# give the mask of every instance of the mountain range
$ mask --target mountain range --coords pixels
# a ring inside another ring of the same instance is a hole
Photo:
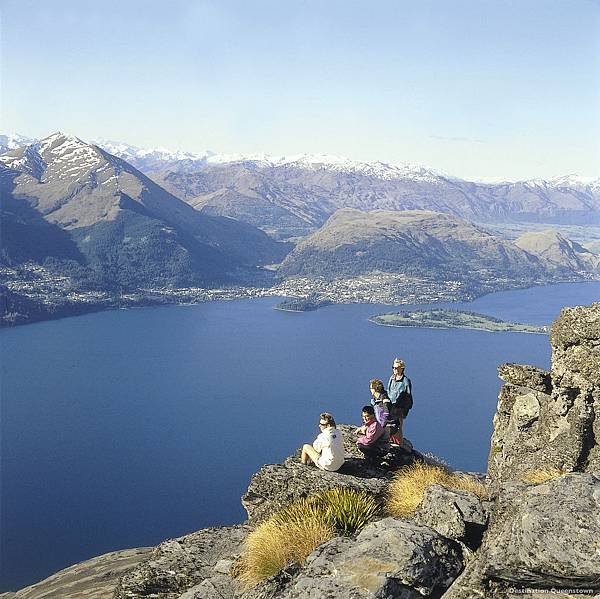
[[[147,151],[129,146],[128,156],[135,155],[140,169],[172,193],[204,212],[234,217],[258,226],[277,238],[284,239],[303,236],[319,227],[339,208],[399,210],[423,209],[448,213],[477,222],[521,222],[577,224],[600,223],[600,178],[587,178],[570,175],[547,180],[537,179],[524,181],[493,183],[470,182],[415,164],[392,165],[381,162],[362,162],[326,155],[301,155],[286,157],[219,155],[208,152],[181,160],[173,160],[173,155],[166,154],[163,161],[146,161]],[[110,150],[119,155],[119,146],[111,146]]]
[[[484,223],[513,221],[600,221],[600,181],[566,177],[552,180],[494,184],[469,182],[441,174],[421,166],[358,162],[324,155],[305,155],[282,158],[145,150],[117,142],[87,143],[75,137],[56,133],[37,141],[18,136],[0,136],[0,146],[8,149],[0,155],[1,235],[0,269],[31,263],[42,265],[50,275],[68,278],[72,289],[86,289],[112,293],[176,287],[210,288],[216,285],[270,285],[276,281],[304,278],[342,279],[384,273],[441,281],[456,280],[475,285],[485,280],[485,290],[511,285],[599,276],[599,257],[554,231],[528,233],[511,242],[487,231]],[[27,306],[32,296],[12,297],[13,304]],[[18,294],[29,286],[18,283],[7,291]]]
[[[521,222],[560,224],[583,224],[600,223],[600,178],[588,178],[571,175],[552,178],[510,182],[488,183],[468,181],[441,173],[420,165],[355,161],[328,155],[299,155],[287,157],[274,157],[266,155],[223,155],[208,151],[197,153],[144,149],[120,142],[97,140],[96,144],[135,167],[172,194],[206,214],[231,217],[258,227],[277,239],[292,239],[303,236],[317,229],[339,208],[352,208],[362,210],[407,210],[422,209],[452,214],[478,223]]]

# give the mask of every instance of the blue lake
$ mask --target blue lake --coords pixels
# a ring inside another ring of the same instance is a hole
[[[387,380],[394,355],[404,358],[413,383],[415,405],[405,424],[405,434],[421,452],[433,452],[459,469],[485,471],[493,415],[500,385],[496,368],[502,362],[530,363],[548,369],[551,358],[548,337],[530,334],[380,327],[366,321],[369,315],[392,310],[389,306],[355,305],[330,306],[308,314],[273,311],[277,299],[262,299],[106,312],[0,331],[2,412],[1,591],[14,590],[78,561],[115,549],[149,545],[207,526],[236,523],[246,518],[239,502],[252,474],[263,464],[277,462],[317,435],[318,412],[331,411],[339,422],[360,422],[360,407],[369,401],[368,382],[372,377]],[[454,306],[512,320],[536,324],[550,324],[563,305],[581,305],[600,300],[600,282],[558,285],[499,293]]]

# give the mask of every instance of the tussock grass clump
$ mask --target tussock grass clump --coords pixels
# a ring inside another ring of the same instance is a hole
[[[257,527],[247,538],[245,551],[235,565],[234,574],[245,587],[251,587],[275,574],[287,565],[296,562],[301,564],[315,548],[337,535],[351,535],[359,530],[379,513],[380,507],[376,500],[366,492],[338,487],[296,501],[283,508]]]
[[[315,548],[335,536],[334,529],[322,519],[310,518],[303,522],[295,521],[290,522],[285,525],[272,519],[267,520],[258,526],[246,539],[246,549],[238,561],[235,569],[239,581],[247,588],[253,586],[274,575],[287,565],[295,562],[302,563]]]
[[[426,489],[431,485],[438,484],[448,488],[473,492],[482,499],[487,498],[487,493],[483,483],[465,474],[455,474],[450,472],[442,466],[428,464],[423,462],[416,462],[399,470],[389,485],[386,506],[388,511],[392,516],[402,518],[410,516],[422,501]]]
[[[336,487],[316,496],[316,502],[326,515],[327,522],[331,524],[338,533],[344,536],[349,536],[360,530],[380,512],[380,506],[373,496],[363,491],[359,491],[343,487]]]
[[[548,468],[546,469],[538,469],[529,471],[525,473],[520,477],[523,482],[535,484],[540,484],[559,477],[566,473],[565,471],[559,469],[553,468]]]

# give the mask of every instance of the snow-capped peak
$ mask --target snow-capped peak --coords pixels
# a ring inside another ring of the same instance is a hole
[[[44,153],[49,150],[61,154],[76,149],[90,148],[89,144],[77,137],[58,131],[40,140],[35,144],[36,148],[40,153]]]
[[[570,174],[562,176],[556,177],[549,180],[549,183],[557,187],[587,187],[596,190],[600,189],[600,178],[596,177],[588,177],[575,174]]]
[[[442,173],[437,172],[418,164],[410,163],[404,163],[390,164],[379,161],[366,162],[354,160],[336,155],[322,154],[298,154],[287,156],[275,156],[264,154],[216,154],[207,159],[208,164],[252,163],[257,166],[265,168],[290,167],[311,170],[328,170],[352,174],[358,174],[380,179],[409,179],[433,182],[437,181],[440,177],[452,178]]]
[[[100,138],[92,141],[92,142],[108,152],[125,160],[132,159],[151,159],[157,161],[170,162],[174,162],[186,160],[197,161],[204,161],[208,157],[215,154],[208,150],[201,152],[190,152],[178,150],[171,150],[164,148],[143,148],[122,142],[107,140]]]
[[[0,135],[0,153],[2,153],[16,149],[30,144],[34,142],[33,139],[23,135],[15,133],[9,133],[4,135]]]
[[[0,161],[10,168],[27,172],[38,180],[43,181],[51,177],[66,179],[78,178],[88,173],[90,169],[99,165],[103,159],[97,149],[78,138],[61,132],[57,132],[26,146],[19,151],[8,153],[0,156]]]

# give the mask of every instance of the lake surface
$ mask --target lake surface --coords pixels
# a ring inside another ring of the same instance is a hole
[[[1,591],[23,587],[77,561],[117,549],[149,545],[205,527],[239,522],[246,517],[239,501],[253,473],[266,463],[276,463],[316,436],[319,411],[331,411],[339,422],[360,422],[360,407],[369,401],[368,383],[371,378],[387,379],[393,357],[404,357],[414,388],[415,405],[405,424],[405,434],[421,452],[432,452],[459,469],[485,471],[493,416],[500,386],[496,368],[505,361],[550,367],[550,343],[545,335],[383,327],[367,322],[368,316],[393,309],[388,306],[356,305],[330,306],[311,313],[291,313],[272,310],[276,298],[259,299],[98,313],[0,331],[2,412]],[[556,285],[494,294],[455,307],[532,324],[549,324],[558,314],[561,306],[586,304],[600,300],[600,282]]]

